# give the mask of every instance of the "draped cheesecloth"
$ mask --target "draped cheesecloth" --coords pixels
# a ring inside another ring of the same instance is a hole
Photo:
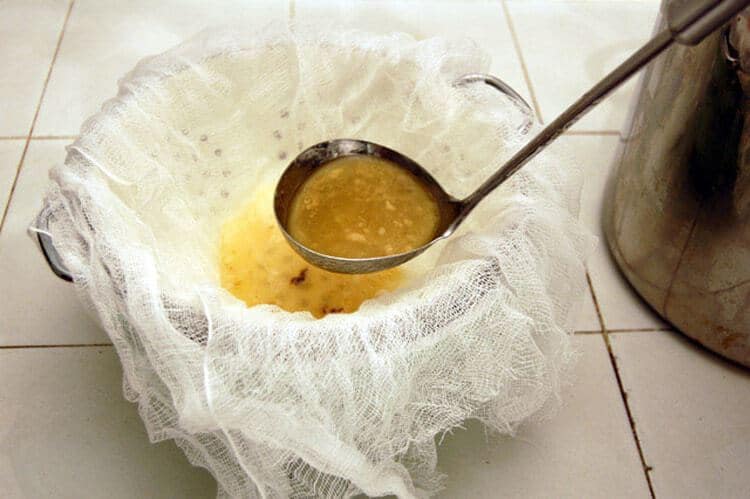
[[[260,32],[225,29],[207,32],[165,53],[143,61],[121,81],[119,94],[84,124],[63,165],[54,169],[45,204],[51,236],[80,293],[108,332],[122,361],[126,398],[136,402],[152,440],[175,439],[193,463],[208,468],[218,481],[220,497],[337,497],[358,494],[422,497],[439,489],[442,477],[436,470],[436,436],[472,417],[505,434],[557,404],[560,382],[572,353],[569,336],[584,283],[584,262],[592,241],[577,221],[581,171],[569,158],[546,151],[490,197],[472,215],[460,232],[411,264],[405,287],[367,302],[356,313],[330,315],[318,321],[307,313],[288,313],[270,304],[249,308],[220,287],[218,275],[218,235],[221,224],[243,204],[258,185],[272,183],[301,149],[330,138],[361,138],[393,147],[426,167],[454,196],[466,195],[528,139],[518,129],[524,117],[506,97],[481,83],[458,88],[451,83],[462,74],[488,70],[489,58],[470,41],[416,40],[400,33],[390,36],[271,26]]]

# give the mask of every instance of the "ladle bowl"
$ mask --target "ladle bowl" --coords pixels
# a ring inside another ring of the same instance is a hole
[[[274,199],[274,211],[281,230],[290,245],[308,262],[323,269],[343,273],[369,273],[397,266],[419,255],[440,240],[450,236],[463,219],[461,215],[464,211],[463,201],[456,199],[446,192],[428,171],[412,160],[398,152],[381,145],[362,140],[352,139],[337,139],[317,144],[305,150],[296,157],[284,172],[277,186]],[[291,235],[288,229],[289,213],[293,198],[301,186],[316,169],[337,158],[351,155],[365,155],[379,158],[392,163],[412,173],[433,197],[439,209],[439,222],[433,238],[425,244],[407,252],[383,256],[364,258],[346,258],[320,253],[302,244]]]

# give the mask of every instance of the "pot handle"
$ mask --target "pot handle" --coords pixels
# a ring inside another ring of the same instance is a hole
[[[499,78],[493,75],[482,73],[472,73],[461,76],[453,82],[455,86],[461,86],[477,82],[482,82],[494,88],[507,96],[511,101],[523,114],[525,118],[524,122],[519,127],[519,131],[524,134],[530,130],[535,120],[534,113],[531,107],[524,98],[509,85]]]
[[[69,282],[73,282],[73,276],[62,262],[62,259],[54,246],[52,237],[48,230],[51,213],[49,207],[45,206],[38,216],[34,224],[29,229],[29,234],[37,243],[47,263],[54,274],[61,279]]]

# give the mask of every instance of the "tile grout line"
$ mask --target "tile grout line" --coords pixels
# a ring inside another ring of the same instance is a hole
[[[594,288],[588,271],[586,277],[600,324],[602,335],[621,396],[631,430],[642,466],[651,498],[655,499],[655,494],[650,474],[652,467],[647,464],[640,438],[636,429],[635,421],[628,401],[628,397],[623,385],[622,380],[616,358],[614,354],[604,320]]]
[[[79,135],[40,135],[36,136],[31,136],[31,140],[77,140],[79,137]]]
[[[621,395],[633,436],[641,462],[651,498],[655,499],[655,495],[650,473],[652,467],[648,465],[645,459],[645,455],[643,449],[636,427],[634,418],[628,402],[627,394],[624,388],[616,358],[613,352],[607,330],[603,329],[602,334],[610,359]]]
[[[71,0],[68,6],[62,25],[61,29],[43,86],[30,127],[22,153],[17,166],[15,175],[0,220],[0,232],[2,231],[12,200],[29,146],[33,133],[40,111],[42,103],[48,87],[54,65],[58,56],[65,32],[75,1]]]
[[[607,333],[617,334],[624,333],[656,332],[668,332],[673,330],[669,327],[655,327],[653,328],[632,328],[610,329],[607,330]],[[576,330],[573,334],[597,334],[602,332],[602,330]]]
[[[111,343],[83,343],[79,344],[51,344],[29,345],[0,345],[0,350],[27,349],[58,348],[72,348],[95,347],[111,347],[114,345]]]
[[[29,138],[33,141],[34,140],[75,140],[79,137],[76,135],[43,135],[41,136],[32,136]],[[8,141],[15,140],[26,140],[29,136],[0,136],[0,140],[4,140]]]
[[[596,332],[604,333],[605,329],[605,325],[603,317],[598,300],[594,291],[593,285],[588,269],[587,269],[585,275],[588,287],[589,292],[594,306],[598,321],[600,325],[600,330]]]
[[[659,327],[632,328],[608,329],[607,328],[607,332],[615,334],[620,333],[627,333],[650,332],[669,332],[674,330],[674,328],[667,326],[663,326]]]
[[[591,136],[620,136],[620,132],[615,130],[566,130],[563,135]]]
[[[506,23],[509,29],[516,53],[518,57],[524,78],[531,97],[532,105],[540,123],[544,123],[541,112],[527,68],[527,67],[516,32],[515,28],[513,24],[510,12],[505,0],[501,0],[502,8],[506,19]]]

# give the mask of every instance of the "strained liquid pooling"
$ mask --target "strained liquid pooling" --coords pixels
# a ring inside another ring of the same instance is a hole
[[[328,255],[349,258],[365,258],[399,254],[419,247],[435,238],[440,218],[439,208],[432,195],[413,174],[385,160],[370,156],[354,155],[338,158],[322,166],[312,174],[299,189],[292,202],[288,222],[289,233],[299,242],[312,250]]]
[[[383,292],[396,289],[402,282],[402,270],[397,268],[371,274],[353,275],[332,273],[313,266],[305,261],[288,245],[275,220],[272,208],[273,189],[269,186],[258,189],[248,204],[222,226],[220,240],[220,277],[222,286],[250,306],[262,304],[274,304],[289,312],[306,311],[319,318],[331,313],[350,313],[356,311],[363,302]]]

